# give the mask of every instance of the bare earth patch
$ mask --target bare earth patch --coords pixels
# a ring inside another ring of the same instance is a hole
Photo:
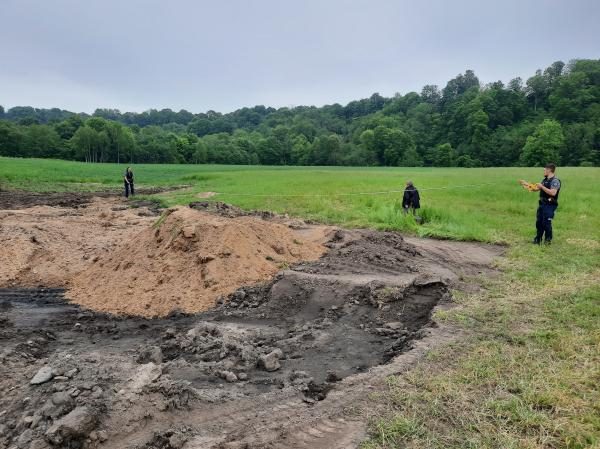
[[[491,246],[403,238],[398,233],[339,229],[308,224],[267,213],[248,213],[221,203],[194,203],[193,208],[177,207],[160,219],[145,208],[129,209],[117,200],[101,199],[71,207],[36,206],[25,210],[2,210],[0,326],[0,447],[145,448],[276,448],[305,447],[325,449],[355,447],[364,435],[369,393],[384,390],[388,376],[413,366],[428,349],[459,337],[454,329],[432,322],[433,310],[451,305],[451,288],[474,289],[473,277],[495,273],[490,265],[502,250]]]

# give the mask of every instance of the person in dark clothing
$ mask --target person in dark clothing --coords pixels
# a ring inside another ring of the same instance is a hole
[[[131,193],[132,197],[135,193],[134,188],[134,176],[132,171],[130,167],[127,167],[126,171],[124,175],[124,180],[125,196],[127,199],[130,193]]]
[[[419,193],[411,181],[407,181],[405,190],[404,191],[402,205],[404,213],[408,213],[410,210],[414,216],[416,209],[420,209],[420,198]]]
[[[550,244],[553,237],[552,223],[558,204],[558,200],[561,187],[561,183],[559,179],[555,177],[556,164],[548,163],[544,169],[544,179],[535,186],[540,190],[539,205],[537,211],[536,227],[537,231],[536,236],[533,241],[534,244],[541,244],[544,237],[544,244]]]

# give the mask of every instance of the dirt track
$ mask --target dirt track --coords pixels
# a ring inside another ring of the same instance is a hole
[[[160,319],[114,317],[64,302],[62,289],[26,288],[15,284],[0,291],[0,447],[39,448],[49,447],[156,448],[287,448],[291,447],[332,448],[355,447],[363,436],[368,394],[383,385],[387,376],[411,366],[427,348],[457,337],[453,331],[431,323],[433,308],[450,306],[449,288],[475,288],[471,277],[492,272],[489,265],[500,249],[481,245],[413,239],[406,241],[396,233],[339,230],[330,234],[327,253],[317,261],[292,264],[261,284],[240,287],[212,309],[195,315],[176,314]],[[34,386],[28,382],[45,366],[49,367],[46,381]],[[221,216],[239,216],[234,208],[209,206]],[[118,215],[133,213],[126,209],[113,211]],[[266,214],[264,220],[278,220]]]

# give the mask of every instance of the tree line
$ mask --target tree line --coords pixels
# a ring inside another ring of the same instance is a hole
[[[420,93],[412,92],[387,98],[376,93],[368,98],[350,102],[346,105],[306,106],[276,109],[263,106],[244,108],[225,114],[212,111],[196,114],[183,110],[176,112],[169,109],[122,113],[116,109],[98,109],[91,115],[56,109],[38,109],[27,107],[0,108],[0,156],[58,158],[91,162],[299,165],[398,166],[451,166],[472,167],[525,165],[536,166],[551,161],[570,166],[600,166],[600,60],[583,60],[557,61],[526,80],[515,78],[506,85],[500,81],[483,85],[471,69],[449,81],[442,89],[434,85],[425,85]]]

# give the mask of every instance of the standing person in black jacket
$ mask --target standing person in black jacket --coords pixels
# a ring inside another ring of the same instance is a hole
[[[134,176],[132,171],[130,167],[127,167],[126,171],[124,175],[124,179],[125,197],[128,198],[129,194],[133,195],[135,194],[134,187]]]
[[[556,165],[551,163],[545,165],[544,170],[544,179],[536,185],[540,192],[539,205],[537,211],[536,227],[537,231],[536,236],[533,241],[534,244],[541,244],[544,237],[544,244],[550,244],[553,237],[552,223],[558,204],[558,200],[561,187],[561,182],[555,175]]]
[[[405,190],[404,191],[402,205],[404,213],[411,211],[414,216],[415,210],[420,208],[420,197],[418,191],[411,181],[407,181]]]

